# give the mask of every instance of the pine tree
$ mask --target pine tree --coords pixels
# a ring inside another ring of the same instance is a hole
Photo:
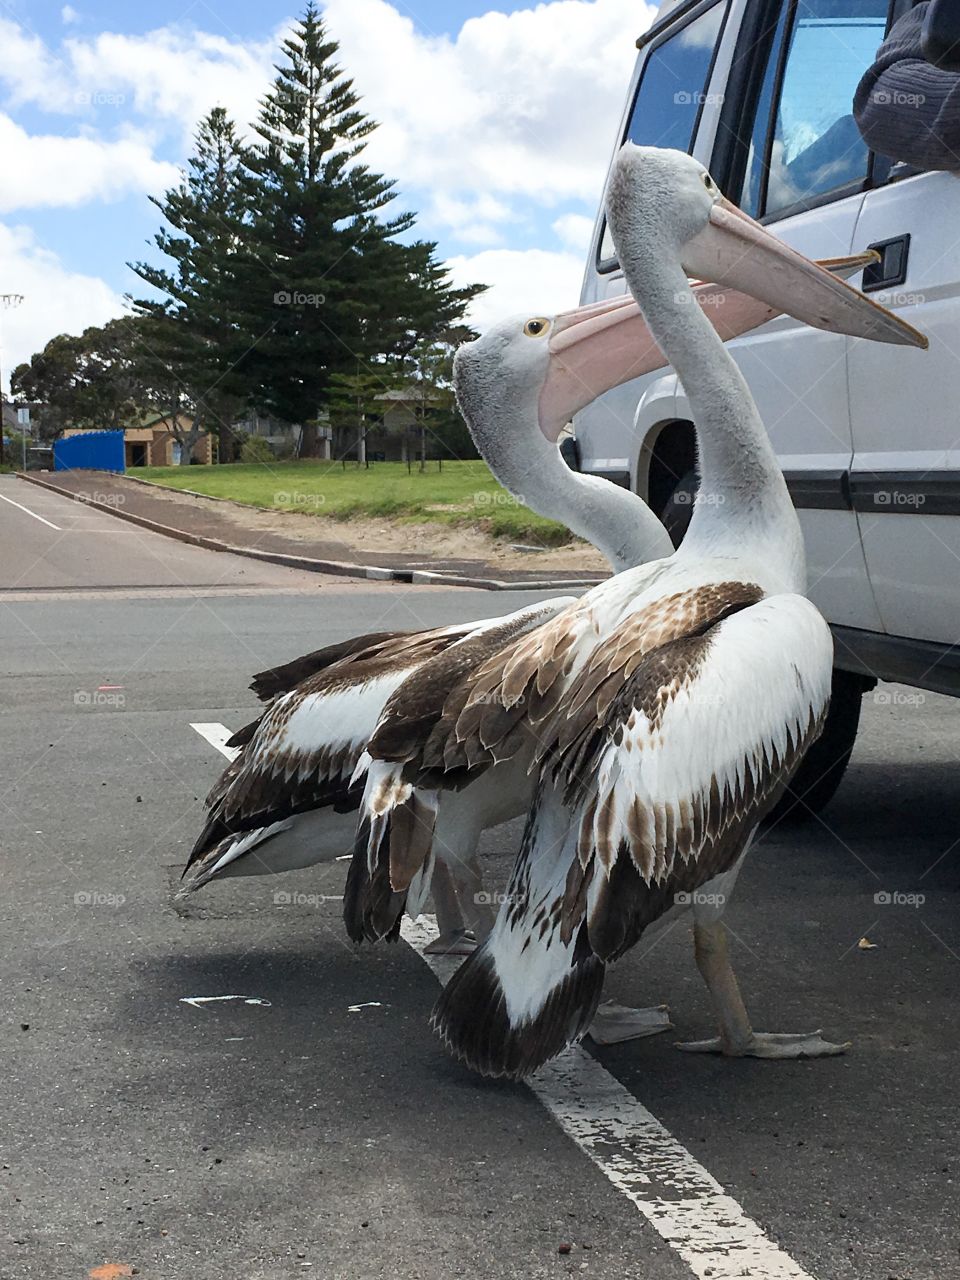
[[[415,226],[413,213],[393,213],[394,183],[358,161],[375,123],[359,111],[359,95],[334,60],[338,47],[328,36],[314,3],[309,4],[300,23],[283,45],[284,58],[254,126],[256,139],[245,155],[247,200],[250,212],[243,245],[249,272],[239,304],[245,314],[240,327],[254,336],[244,368],[259,405],[287,421],[310,423],[324,404],[331,374],[411,349],[419,339],[454,323],[480,287],[454,289],[443,266],[434,260],[435,245],[424,241],[403,242]],[[315,442],[306,430],[303,452],[314,453]]]
[[[182,183],[159,198],[151,198],[169,226],[158,231],[153,241],[173,265],[168,268],[141,262],[130,264],[134,271],[162,295],[161,299],[137,299],[134,304],[145,320],[138,330],[145,373],[167,410],[180,409],[194,417],[194,440],[206,428],[218,431],[221,459],[232,454],[231,423],[249,398],[242,364],[252,340],[235,311],[234,299],[243,292],[245,259],[243,252],[246,190],[243,181],[242,148],[234,126],[224,110],[218,106],[198,126],[195,148]],[[189,448],[184,448],[181,460],[189,461]]]

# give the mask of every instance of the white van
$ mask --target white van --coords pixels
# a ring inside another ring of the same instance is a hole
[[[641,40],[618,139],[687,150],[703,161],[724,193],[810,258],[836,257],[876,246],[883,260],[853,281],[929,335],[930,351],[901,351],[800,326],[785,317],[731,343],[777,451],[807,539],[810,595],[832,624],[836,646],[834,701],[828,729],[794,784],[808,808],[818,809],[834,792],[853,746],[863,691],[881,678],[960,695],[960,178],[948,173],[920,172],[868,152],[850,111],[854,92],[891,23],[911,6],[908,0],[668,0]],[[647,499],[678,541],[686,525],[696,486],[694,433],[684,392],[673,374],[660,371],[615,390],[578,415],[575,425],[578,466],[631,487]],[[626,291],[600,207],[581,296],[584,303]]]

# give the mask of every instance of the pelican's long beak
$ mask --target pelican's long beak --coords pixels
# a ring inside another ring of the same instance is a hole
[[[549,367],[539,398],[539,419],[542,432],[550,440],[555,442],[572,416],[608,390],[667,364],[636,303],[628,294],[558,314],[553,321],[549,338]],[[780,315],[783,309],[733,289],[719,289],[713,284],[694,285],[693,294],[724,341],[740,335]],[[822,262],[823,268],[840,276],[851,275],[879,257],[874,251]]]
[[[925,348],[928,344],[925,335],[830,272],[790,247],[722,196],[712,207],[707,225],[684,245],[681,256],[685,270],[697,277],[740,290],[813,327],[873,340]]]

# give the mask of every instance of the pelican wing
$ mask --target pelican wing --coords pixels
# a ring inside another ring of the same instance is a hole
[[[247,740],[240,755],[226,768],[208,796],[209,816],[187,863],[187,869],[229,837],[249,832],[324,805],[354,806],[359,799],[360,787],[351,784],[352,776],[387,701],[412,670],[487,623],[479,622],[417,632],[400,633],[336,662],[276,698],[256,723],[239,732]]]
[[[558,728],[555,758],[550,771],[575,819],[576,854],[569,871],[562,914],[564,936],[570,938],[586,918],[592,952],[609,961],[635,943],[643,928],[671,905],[677,893],[689,893],[730,866],[746,836],[772,808],[808,747],[820,732],[829,702],[833,639],[821,615],[803,596],[785,594],[762,599],[738,610],[706,630],[679,638],[649,652],[632,670],[629,656],[622,658],[619,674],[599,651],[572,695],[570,717]]]
[[[261,701],[268,702],[278,695],[291,691],[308,678],[338,663],[354,660],[364,661],[370,657],[369,651],[402,643],[412,635],[421,634],[406,632],[378,632],[357,636],[298,657],[288,662],[258,673],[253,677],[250,687]],[[243,745],[239,741],[233,745]]]
[[[583,1033],[599,998],[604,966],[636,942],[645,928],[673,904],[731,866],[748,834],[769,810],[822,725],[829,699],[832,653],[830,630],[814,607],[798,595],[782,595],[756,600],[757,587],[718,583],[702,601],[702,623],[649,647],[651,621],[632,616],[596,649],[542,735],[540,795],[493,932],[446,988],[434,1012],[434,1026],[452,1051],[482,1074],[521,1078]]]
[[[422,874],[430,859],[437,798],[433,790],[415,785],[420,769],[421,744],[442,717],[452,690],[457,689],[468,675],[521,637],[549,625],[574,602],[570,597],[558,597],[525,608],[477,628],[475,632],[418,667],[400,684],[386,705],[368,746],[366,778],[356,845],[345,894],[344,915],[347,931],[356,941],[393,935],[413,879],[417,876],[421,897],[427,893]]]

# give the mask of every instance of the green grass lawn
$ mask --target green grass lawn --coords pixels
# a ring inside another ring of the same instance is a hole
[[[293,511],[339,521],[356,516],[389,517],[411,522],[441,522],[479,526],[494,536],[514,542],[530,541],[542,545],[560,545],[572,539],[564,525],[539,517],[501,487],[482,461],[444,462],[441,472],[433,461],[424,474],[401,463],[372,463],[368,470],[357,466],[305,461],[291,463],[137,468],[133,475],[173,488],[190,489],[208,496],[228,498],[257,508]]]

